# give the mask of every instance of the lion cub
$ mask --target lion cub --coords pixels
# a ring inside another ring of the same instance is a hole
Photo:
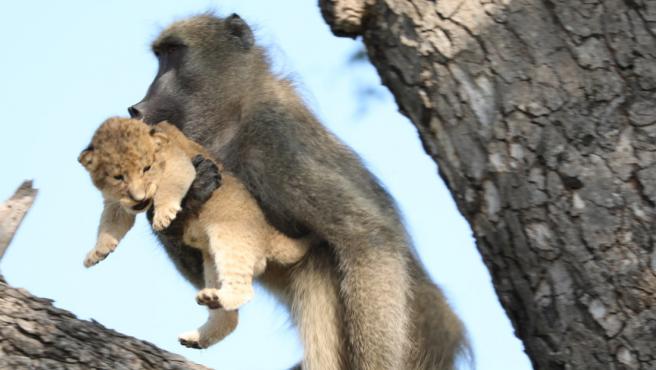
[[[166,228],[176,216],[182,201],[196,175],[192,160],[197,154],[211,159],[210,154],[201,146],[189,139],[174,126],[164,121],[151,127],[141,121],[123,118],[109,118],[97,129],[88,148],[80,154],[79,161],[89,172],[95,186],[103,193],[104,205],[95,248],[86,257],[84,265],[88,267],[97,263],[111,253],[134,223],[135,215],[154,206],[153,227],[157,231]],[[205,288],[196,295],[197,302],[209,308],[209,318],[205,325],[194,331],[183,334],[178,338],[183,345],[196,348],[205,348],[219,341],[235,329],[238,319],[236,309],[251,299],[253,295],[252,278],[262,273],[268,260],[286,265],[296,263],[306,254],[310,241],[306,239],[289,239],[267,223],[261,209],[242,183],[231,173],[222,170],[222,183],[203,206],[198,215],[186,223],[183,234],[184,243],[202,251],[204,264]]]

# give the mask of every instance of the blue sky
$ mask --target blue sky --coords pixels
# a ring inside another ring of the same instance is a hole
[[[315,1],[288,0],[280,1],[106,1],[0,2],[0,33],[4,35],[0,72],[0,108],[4,115],[0,124],[0,200],[9,196],[23,179],[33,178],[41,194],[1,263],[0,270],[12,285],[29,289],[33,294],[54,299],[57,306],[71,311],[83,319],[94,318],[105,326],[150,342],[202,364],[222,369],[285,369],[301,359],[302,348],[286,312],[264,291],[258,288],[255,299],[241,310],[240,324],[235,333],[210,349],[201,351],[183,348],[177,342],[177,334],[203,324],[207,313],[194,302],[195,290],[178,275],[151,234],[142,216],[115,253],[99,265],[87,270],[81,265],[86,252],[93,247],[102,199],[75,158],[87,144],[95,128],[109,115],[126,115],[126,107],[140,100],[156,71],[156,61],[149,51],[149,42],[171,21],[212,8],[225,15],[235,11],[255,26],[258,41],[269,49],[277,69],[296,80],[305,99],[330,130],[355,149],[398,201],[421,259],[466,324],[479,370],[525,370],[531,367],[497,299],[473,241],[470,228],[458,212],[431,159],[424,153],[414,127],[399,113],[392,97],[380,83],[374,69],[367,65],[349,65],[348,58],[358,47],[357,41],[334,37],[321,17]],[[381,98],[364,100],[357,92],[364,86],[376,86]]]

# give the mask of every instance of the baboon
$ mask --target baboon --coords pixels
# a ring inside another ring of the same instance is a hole
[[[203,145],[246,185],[264,211],[269,223],[292,238],[314,233],[318,240],[300,263],[289,269],[272,266],[263,274],[264,285],[284,296],[299,329],[304,348],[303,369],[318,370],[341,369],[372,370],[395,369],[453,369],[456,357],[466,348],[462,324],[450,308],[440,290],[432,283],[416,257],[394,201],[362,163],[358,156],[324,127],[306,106],[289,81],[272,73],[264,50],[256,45],[250,27],[236,14],[223,18],[207,13],[173,23],[156,38],[152,48],[159,61],[159,69],[143,100],[128,109],[131,116],[153,124],[165,119],[177,126],[188,136]],[[197,285],[202,271],[180,246],[179,238],[171,233],[162,240],[181,272]]]

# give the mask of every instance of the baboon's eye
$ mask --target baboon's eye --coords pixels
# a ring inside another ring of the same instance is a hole
[[[151,168],[151,165],[149,165],[145,167],[144,166],[143,171],[144,173],[148,172]]]
[[[114,179],[119,181],[123,181],[124,180],[124,176],[122,175],[117,175],[112,177],[114,178]]]
[[[164,42],[159,45],[153,49],[153,52],[158,58],[164,55],[171,54],[181,49],[185,45],[181,43],[176,40],[171,40]]]

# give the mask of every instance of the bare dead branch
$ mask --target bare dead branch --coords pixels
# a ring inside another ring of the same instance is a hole
[[[23,182],[13,195],[7,201],[0,205],[0,259],[1,259],[22,221],[32,205],[39,190],[33,188],[31,179]]]

